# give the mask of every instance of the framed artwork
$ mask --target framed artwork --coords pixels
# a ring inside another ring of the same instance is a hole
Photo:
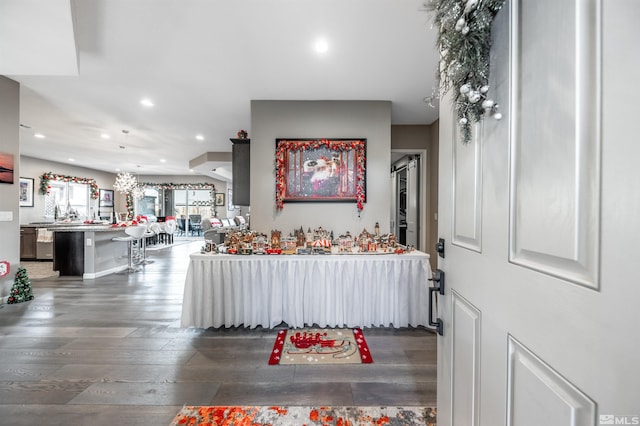
[[[224,206],[225,204],[225,194],[223,193],[215,193],[215,205],[218,206]]]
[[[102,207],[113,207],[114,205],[114,192],[115,191],[111,190],[100,189],[99,192],[99,206]]]
[[[0,152],[0,183],[13,184],[14,182],[14,158],[13,154],[3,153]]]
[[[20,177],[19,182],[19,207],[34,207],[34,178],[26,178]]]
[[[276,139],[276,208],[283,208],[284,202],[356,202],[358,210],[362,210],[366,197],[366,139]]]

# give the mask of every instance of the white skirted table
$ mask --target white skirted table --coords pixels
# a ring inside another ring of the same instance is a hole
[[[428,254],[416,251],[404,254],[302,255],[257,255],[191,254],[185,285],[181,321],[183,327],[214,328],[235,326],[272,328],[284,322],[292,328],[315,325],[325,327],[386,326],[399,327],[428,325],[428,299],[431,273]]]

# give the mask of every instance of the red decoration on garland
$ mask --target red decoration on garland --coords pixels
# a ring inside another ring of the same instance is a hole
[[[141,182],[138,186],[152,188],[159,190],[173,190],[177,189],[181,190],[186,189],[191,190],[195,189],[198,190],[202,190],[207,189],[216,192],[215,184],[206,182],[200,183],[163,183],[145,182]]]

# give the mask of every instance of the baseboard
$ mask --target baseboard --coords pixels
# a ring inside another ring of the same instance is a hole
[[[111,274],[123,271],[127,269],[128,269],[128,265],[124,265],[116,267],[110,269],[93,273],[84,273],[83,275],[83,279],[93,279],[97,278]]]

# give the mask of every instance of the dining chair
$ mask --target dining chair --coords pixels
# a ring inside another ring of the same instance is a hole
[[[165,241],[169,244],[173,244],[174,240],[173,241],[174,234],[176,230],[177,225],[175,220],[167,220],[165,223],[164,227],[164,231],[166,240]]]
[[[185,235],[186,230],[185,229],[185,219],[183,218],[178,218],[177,221],[177,227],[179,231],[178,235],[183,236],[181,235]]]

